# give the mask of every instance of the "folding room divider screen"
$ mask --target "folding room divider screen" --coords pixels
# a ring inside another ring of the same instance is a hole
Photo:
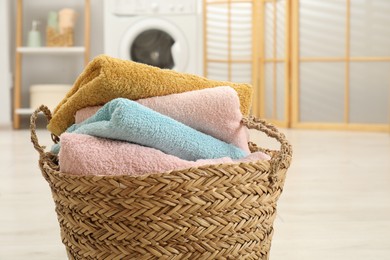
[[[259,45],[254,43],[254,36],[258,34],[251,31],[257,28],[253,23],[254,19],[258,18],[254,16],[253,9],[253,0],[231,0],[227,1],[215,0],[204,0],[203,4],[204,22],[204,76],[214,79],[231,81],[252,83],[256,82],[256,71],[254,66],[258,52],[256,49]],[[254,102],[255,107],[258,102]]]
[[[255,88],[255,93],[252,113],[275,123],[280,126],[289,126],[297,128],[311,128],[390,131],[390,26],[390,0],[255,0],[251,1],[237,0],[224,1],[216,0],[204,0],[205,26],[205,76],[226,80],[251,82]]]

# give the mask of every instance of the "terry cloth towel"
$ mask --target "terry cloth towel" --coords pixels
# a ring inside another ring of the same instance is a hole
[[[158,97],[137,100],[137,102],[160,113],[168,116],[184,124],[204,133],[212,136],[225,142],[230,143],[240,148],[249,153],[248,141],[249,141],[247,128],[241,123],[242,115],[240,111],[240,106],[237,94],[231,87],[218,87]],[[82,109],[78,111],[75,116],[75,122],[80,123],[94,114],[101,106],[95,106]]]
[[[129,175],[136,176],[154,173],[161,173],[176,170],[180,170],[188,168],[214,164],[246,162],[271,159],[268,155],[261,152],[256,152],[238,160],[233,160],[227,157],[216,159],[189,161],[183,160],[177,157],[167,154],[155,149],[125,142],[106,139],[81,134],[67,133],[61,134],[61,150],[59,154],[59,163],[61,172],[82,175]]]
[[[241,109],[243,115],[248,115],[250,107],[252,94],[252,87],[247,84],[240,84],[228,82],[209,80],[203,77],[176,72],[172,70],[161,69],[144,64],[112,58],[104,55],[100,55],[90,62],[82,73],[78,78],[72,88],[56,108],[47,129],[58,136],[74,123],[74,116],[77,110],[86,107],[99,105],[103,105],[113,99],[121,97],[135,100],[157,96],[160,96],[219,86],[231,86],[236,90],[240,99]]]
[[[171,118],[156,112],[131,100],[122,98],[118,98],[109,102],[105,105],[93,116],[79,124],[73,124],[66,132],[83,134],[135,143],[160,150],[168,154],[174,155],[182,159],[193,161],[200,159],[212,159],[226,157],[237,159],[244,157],[247,153],[235,146],[200,132],[181,123]]]

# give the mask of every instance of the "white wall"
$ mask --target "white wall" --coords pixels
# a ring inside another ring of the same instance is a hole
[[[8,16],[9,4],[8,0],[0,0],[0,125],[10,125],[11,121],[11,108],[10,110],[11,102],[10,88],[11,86],[11,79],[9,59],[9,29]]]
[[[56,56],[48,55],[24,55],[22,61],[23,70],[22,77],[22,107],[29,107],[29,89],[32,84],[73,84],[77,77],[83,70],[83,55]],[[31,24],[32,20],[37,19],[41,22],[40,29],[42,36],[43,42],[45,42],[45,31],[47,19],[47,15],[49,11],[57,11],[63,8],[68,7],[75,9],[79,16],[76,22],[75,37],[75,45],[83,45],[83,30],[84,26],[83,13],[84,1],[78,0],[69,0],[65,1],[55,0],[35,0],[33,1],[23,1],[24,5],[23,10],[23,44],[26,45],[28,33],[31,28]],[[103,0],[91,0],[91,59],[99,54],[103,53]],[[13,71],[14,60],[15,40],[16,1],[11,1],[11,11],[10,24],[11,36],[10,40],[11,46],[11,67]]]

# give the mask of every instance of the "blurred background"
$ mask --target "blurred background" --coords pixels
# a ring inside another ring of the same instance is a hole
[[[330,1],[312,0],[289,1],[285,0],[232,0],[226,1],[216,0],[156,1],[117,0],[107,1],[100,0],[86,1],[70,0],[66,2],[44,0],[30,1],[12,1],[2,0],[1,31],[1,89],[2,105],[1,125],[13,123],[14,128],[18,128],[35,104],[53,97],[53,103],[67,91],[66,85],[72,85],[87,63],[96,56],[103,53],[120,58],[132,60],[179,71],[201,75],[213,79],[251,83],[255,90],[252,113],[284,127],[320,129],[389,131],[390,75],[390,57],[389,0],[334,0]],[[61,19],[60,11],[67,8],[73,10],[72,41],[65,44],[48,33],[54,18]]]

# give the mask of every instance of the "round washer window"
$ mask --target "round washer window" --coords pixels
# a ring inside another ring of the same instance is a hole
[[[161,68],[167,69],[171,69],[175,66],[172,54],[171,48],[175,42],[173,38],[167,33],[161,30],[155,29],[149,29],[141,33],[136,37],[131,45],[130,50],[130,54],[131,60],[138,62],[143,63]]]
[[[119,50],[119,57],[123,59],[127,59],[138,62],[143,63],[162,68],[171,69],[182,72],[186,72],[188,70],[189,58],[189,50],[188,41],[186,36],[177,24],[173,23],[160,18],[143,17],[131,23],[128,28],[124,33],[120,41]]]

